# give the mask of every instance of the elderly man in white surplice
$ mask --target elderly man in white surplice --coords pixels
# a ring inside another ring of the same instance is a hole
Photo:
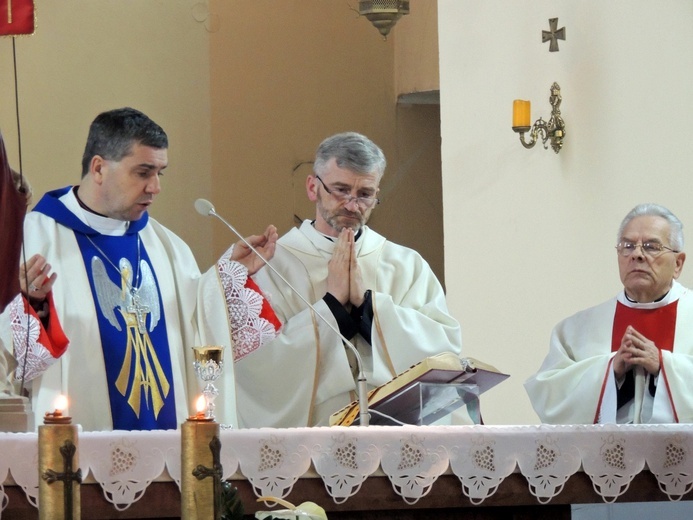
[[[543,422],[563,424],[578,423],[693,423],[693,296],[693,292],[676,281],[681,273],[685,259],[682,224],[670,210],[655,204],[642,204],[634,208],[624,219],[619,229],[616,250],[620,275],[624,290],[614,298],[602,304],[580,312],[558,324],[552,334],[549,352],[539,371],[526,382],[525,386],[535,410]]]

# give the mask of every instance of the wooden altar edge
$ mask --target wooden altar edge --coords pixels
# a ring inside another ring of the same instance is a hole
[[[547,504],[541,504],[529,491],[527,480],[519,473],[513,473],[501,482],[497,491],[479,505],[474,504],[463,494],[460,480],[455,475],[443,475],[437,479],[429,493],[415,504],[407,504],[393,489],[388,477],[372,477],[366,480],[357,494],[340,504],[336,504],[325,488],[321,478],[300,478],[286,499],[295,504],[305,501],[313,501],[324,507],[330,520],[347,519],[349,513],[359,513],[353,518],[364,518],[368,512],[375,518],[387,511],[398,512],[398,518],[424,518],[431,509],[448,510],[468,509],[475,519],[500,518],[499,513],[510,508],[528,513],[532,519],[570,519],[570,504],[604,503],[603,498],[595,491],[588,475],[578,472],[570,477],[562,491]],[[81,488],[81,511],[83,520],[180,518],[180,493],[175,482],[153,482],[140,500],[123,511],[117,511],[103,496],[102,488],[97,484],[84,484]],[[616,503],[629,502],[671,501],[660,489],[656,477],[647,470],[635,476],[626,492],[617,499]],[[38,512],[28,501],[22,489],[17,486],[5,485],[4,489],[9,499],[8,507],[2,512],[2,520],[38,520]],[[246,514],[251,516],[255,511],[271,509],[258,501],[248,480],[232,480],[233,484],[238,488]],[[693,491],[684,496],[681,500],[693,500]]]

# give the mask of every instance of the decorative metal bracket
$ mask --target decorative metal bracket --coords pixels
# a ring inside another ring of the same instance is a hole
[[[532,126],[512,126],[513,130],[519,134],[520,141],[524,147],[528,149],[532,148],[540,137],[544,148],[548,149],[547,141],[550,141],[551,146],[555,153],[558,153],[562,148],[565,135],[565,124],[561,116],[560,107],[562,101],[560,87],[555,81],[551,87],[549,100],[552,107],[551,116],[547,122],[540,117]],[[530,135],[530,141],[526,142],[524,136],[528,131]]]

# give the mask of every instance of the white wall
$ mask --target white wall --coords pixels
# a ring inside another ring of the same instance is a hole
[[[637,203],[653,201],[667,206],[693,229],[693,149],[690,122],[693,111],[693,3],[689,0],[582,0],[578,2],[567,0],[439,0],[441,114],[446,280],[450,309],[462,321],[465,352],[512,374],[511,378],[481,399],[486,424],[538,423],[521,384],[538,368],[547,350],[550,331],[558,320],[612,296],[621,288],[614,249],[617,228],[623,216]],[[566,124],[565,147],[559,154],[537,147],[526,151],[511,128],[512,102],[514,98],[532,99],[532,120],[550,117],[549,88],[555,80],[562,87],[562,114]],[[550,53],[548,43],[541,44],[541,31],[549,29],[548,19],[558,17],[568,39],[559,42],[560,52]],[[693,265],[685,267],[681,282],[693,287]]]

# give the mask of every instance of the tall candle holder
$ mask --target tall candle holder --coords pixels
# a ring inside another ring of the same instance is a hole
[[[181,458],[181,519],[186,520],[220,520],[222,508],[222,484],[223,470],[220,457],[221,443],[219,438],[220,434],[220,425],[211,418],[205,415],[203,402],[198,408],[197,414],[188,418],[186,422],[182,424],[181,433],[182,441]]]
[[[223,370],[223,346],[199,346],[193,347],[194,355],[194,361],[193,365],[197,375],[206,385],[202,391],[205,397],[207,406],[205,416],[210,419],[214,419],[215,406],[214,402],[219,393],[214,383],[220,376]]]
[[[39,460],[39,520],[76,520],[81,517],[80,494],[80,485],[82,481],[81,469],[79,469],[77,452],[78,438],[77,427],[71,423],[71,417],[63,415],[62,410],[57,406],[55,411],[46,413],[44,419],[44,425],[38,426]],[[61,471],[54,468],[63,468]],[[72,469],[77,467],[76,472]]]

